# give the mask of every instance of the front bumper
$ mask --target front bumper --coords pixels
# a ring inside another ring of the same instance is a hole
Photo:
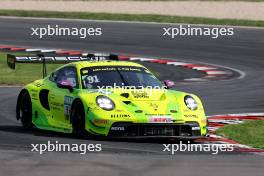
[[[117,122],[112,125],[108,134],[109,137],[133,137],[137,138],[146,137],[162,137],[160,138],[167,137],[180,138],[193,139],[202,137],[201,133],[201,129],[198,123],[196,122],[190,122],[182,124],[168,123],[146,123],[142,124],[125,122]]]

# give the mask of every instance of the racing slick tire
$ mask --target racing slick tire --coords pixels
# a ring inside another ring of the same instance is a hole
[[[72,132],[74,136],[82,138],[85,137],[89,136],[89,134],[85,129],[85,112],[84,107],[81,101],[80,100],[76,100],[73,104],[72,108],[71,109],[71,116],[70,116],[72,124],[72,128],[73,128]]]
[[[30,96],[28,92],[27,91],[23,91],[25,92],[22,92],[21,97],[18,102],[17,107],[17,119],[20,119],[23,127],[26,130],[28,130],[32,128],[33,127],[32,118],[32,104]]]

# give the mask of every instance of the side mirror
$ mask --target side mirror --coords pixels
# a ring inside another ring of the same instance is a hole
[[[66,81],[62,81],[58,83],[57,82],[57,87],[64,89],[67,89],[71,92],[73,92],[73,88],[70,82]]]
[[[166,87],[168,88],[172,88],[176,86],[174,81],[168,80],[164,80],[163,82]]]

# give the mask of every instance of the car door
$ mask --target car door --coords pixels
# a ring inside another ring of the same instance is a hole
[[[53,83],[50,92],[49,96],[50,110],[57,127],[62,128],[66,128],[66,129],[70,127],[70,112],[71,106],[75,96],[76,96],[76,91],[74,91],[75,88],[76,90],[79,86],[77,76],[76,68],[72,66],[68,66],[62,68],[54,73],[51,80]],[[62,84],[70,84],[73,89],[74,90],[72,91],[64,87],[64,88],[58,85]]]

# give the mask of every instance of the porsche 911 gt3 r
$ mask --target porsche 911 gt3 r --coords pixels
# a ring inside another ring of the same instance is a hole
[[[195,95],[170,89],[169,87],[173,86],[173,82],[167,80],[163,84],[145,67],[137,63],[122,61],[85,61],[73,61],[57,69],[48,76],[27,85],[22,89],[18,96],[16,112],[18,120],[21,120],[23,127],[27,129],[34,127],[42,129],[67,133],[73,133],[79,136],[89,135],[96,136],[119,137],[167,137],[190,138],[198,138],[206,135],[207,120],[201,100]],[[8,64],[11,68],[15,68],[15,62],[21,62],[25,63],[35,61],[39,61],[34,59],[13,57],[8,55]]]

